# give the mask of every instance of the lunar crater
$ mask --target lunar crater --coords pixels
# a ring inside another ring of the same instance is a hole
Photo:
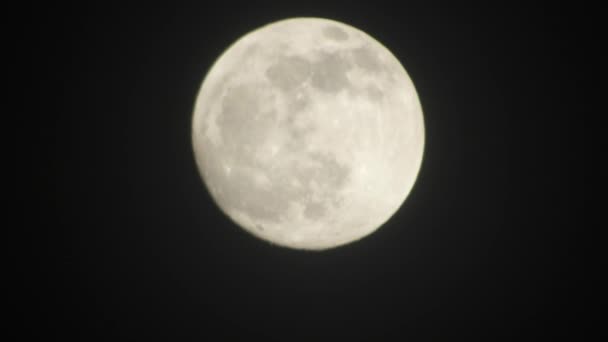
[[[338,27],[333,25],[323,28],[323,34],[328,38],[332,40],[341,41],[347,40],[348,39],[348,35],[345,31]]]
[[[295,88],[307,80],[311,72],[311,67],[309,62],[304,58],[297,56],[281,56],[278,61],[270,66],[266,71],[266,76],[270,81],[272,85],[284,91],[289,91]]]
[[[258,144],[266,140],[277,119],[277,114],[275,109],[267,104],[272,101],[272,95],[263,88],[256,85],[241,84],[227,90],[225,95],[222,100],[221,110],[216,120],[216,124],[225,143],[237,149],[240,148]]]
[[[368,71],[375,72],[382,71],[383,69],[378,58],[376,53],[367,46],[363,46],[353,50],[352,53],[355,63],[360,67]]]
[[[334,93],[348,86],[350,83],[346,75],[347,71],[351,68],[349,61],[336,53],[331,54],[325,53],[321,53],[320,59],[313,64],[313,72],[311,82],[312,86],[323,92]]]

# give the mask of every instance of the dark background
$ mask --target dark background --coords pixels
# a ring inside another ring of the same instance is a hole
[[[569,308],[576,302],[570,275],[573,265],[573,233],[586,222],[575,214],[584,208],[584,180],[577,176],[584,164],[582,145],[584,107],[575,104],[575,96],[583,85],[580,56],[586,52],[578,39],[583,19],[576,10],[546,5],[484,5],[430,1],[395,4],[345,2],[320,5],[212,3],[198,2],[194,5],[158,4],[133,5],[87,4],[42,8],[32,11],[34,54],[33,100],[31,166],[37,211],[26,218],[34,252],[35,279],[25,285],[32,304],[24,308],[28,334],[82,341],[153,340],[240,340],[287,341],[296,340],[393,341],[400,337],[441,340],[463,337],[528,337],[564,335],[573,332],[576,313]],[[227,46],[246,32],[273,21],[294,16],[326,17],[356,26],[382,42],[401,60],[417,87],[425,115],[427,140],[423,165],[416,185],[404,206],[376,233],[356,243],[318,254],[270,246],[239,229],[214,205],[196,170],[190,140],[190,121],[194,100],[206,71]]]

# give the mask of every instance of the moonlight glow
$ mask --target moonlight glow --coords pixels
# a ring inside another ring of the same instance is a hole
[[[238,40],[224,52],[209,71],[198,94],[193,117],[192,138],[196,161],[205,184],[219,207],[237,224],[257,237],[286,247],[316,250],[331,248],[357,240],[375,231],[395,213],[405,200],[414,184],[421,164],[424,144],[424,123],[418,96],[408,74],[389,50],[364,32],[339,22],[315,18],[295,18],[281,21],[259,28]]]

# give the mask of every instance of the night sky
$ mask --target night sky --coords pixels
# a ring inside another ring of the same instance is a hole
[[[585,164],[581,150],[584,112],[573,99],[582,82],[578,54],[582,53],[571,24],[578,16],[575,10],[545,6],[487,5],[480,7],[453,2],[424,1],[396,6],[374,1],[325,5],[264,4],[243,6],[229,1],[213,5],[198,0],[194,6],[146,3],[145,7],[106,4],[51,7],[34,12],[37,25],[34,29],[38,72],[33,83],[32,149],[29,162],[34,173],[35,211],[26,215],[32,242],[35,280],[24,285],[32,304],[23,309],[30,326],[23,333],[79,341],[226,341],[250,339],[264,341],[396,341],[400,338],[447,340],[466,337],[515,338],[564,335],[572,332],[575,312],[569,309],[576,302],[569,274],[573,267],[573,232],[586,224],[576,213],[584,208],[584,180],[576,175]],[[405,67],[417,88],[425,115],[426,143],[423,164],[416,184],[402,208],[377,232],[355,243],[319,254],[272,246],[253,237],[234,225],[214,204],[196,169],[190,138],[190,123],[194,101],[202,80],[216,58],[241,35],[270,22],[296,16],[315,16],[338,20],[365,31],[389,48]]]

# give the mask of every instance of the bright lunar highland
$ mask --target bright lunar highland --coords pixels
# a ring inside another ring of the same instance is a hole
[[[252,234],[271,243],[295,249],[322,250],[350,243],[370,234],[384,224],[402,205],[415,183],[422,161],[425,137],[423,116],[419,99],[413,83],[398,59],[383,45],[361,30],[333,20],[314,18],[293,18],[272,23],[250,32],[235,42],[218,58],[205,77],[196,100],[192,123],[192,140],[195,159],[203,181],[215,202],[231,220]]]

